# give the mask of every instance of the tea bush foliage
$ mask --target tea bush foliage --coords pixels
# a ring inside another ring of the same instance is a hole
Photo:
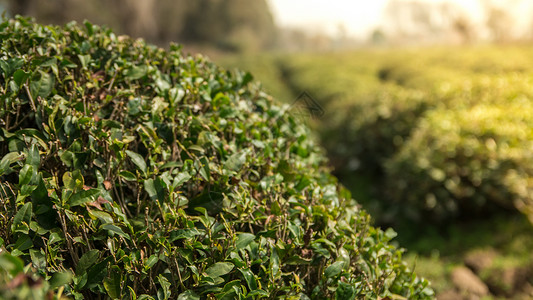
[[[42,26],[28,19],[2,20],[0,28],[0,297],[4,299],[68,298],[79,299],[248,299],[270,298],[293,299],[431,298],[433,293],[425,280],[417,277],[402,261],[402,252],[389,243],[396,233],[372,227],[368,216],[328,172],[323,154],[311,137],[309,129],[289,114],[287,105],[280,105],[261,90],[248,73],[224,71],[204,58],[183,55],[179,46],[171,45],[168,51],[122,36],[117,36],[107,29],[86,23],[81,27],[72,22],[64,27]]]
[[[533,164],[533,123],[531,119],[533,107],[528,99],[505,105],[490,105],[484,104],[461,110],[433,110],[419,122],[408,141],[397,154],[387,162],[390,198],[397,201],[407,202],[426,211],[426,216],[443,219],[456,216],[481,215],[489,210],[497,211],[502,208],[517,208],[528,215],[532,216]]]
[[[361,168],[378,173],[383,160],[393,154],[401,143],[400,137],[406,137],[427,105],[429,95],[419,90],[401,87],[391,83],[385,83],[376,76],[380,67],[379,61],[384,59],[379,53],[373,54],[362,52],[356,56],[352,53],[338,53],[334,55],[318,54],[286,58],[281,65],[287,75],[287,82],[297,91],[308,91],[324,108],[326,115],[318,121],[319,125],[315,128],[319,133],[335,168],[340,171],[349,169],[355,160]]]
[[[308,90],[325,108],[326,116],[320,120],[317,128],[337,172],[347,178],[354,175],[372,178],[375,186],[369,205],[375,205],[377,197],[381,210],[394,215],[401,211],[403,216],[422,221],[450,221],[457,217],[467,218],[508,209],[521,211],[532,219],[533,206],[531,202],[532,172],[531,166],[532,114],[533,61],[527,54],[530,48],[506,46],[491,48],[479,46],[456,49],[430,48],[414,51],[408,49],[357,51],[332,55],[310,54],[286,58],[284,66],[288,71],[287,81],[296,90]],[[455,55],[449,55],[451,49]]]

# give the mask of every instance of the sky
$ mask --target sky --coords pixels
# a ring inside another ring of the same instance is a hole
[[[370,32],[381,25],[384,13],[388,0],[268,0],[271,6],[277,24],[286,28],[286,26],[307,29],[311,31],[335,35],[339,34],[339,24],[343,24],[348,35],[352,37],[367,37]],[[481,0],[423,0],[433,2],[452,2],[462,7],[471,17],[476,22],[482,22],[484,17]],[[501,3],[520,2],[520,0],[493,0],[494,3]],[[525,0],[521,2],[528,2],[531,0]]]
[[[343,23],[348,34],[358,36],[368,32],[370,29],[379,25],[387,0],[269,0],[276,22],[281,26],[285,26],[309,29],[311,31],[315,31],[322,32],[334,35],[338,33],[340,24]]]

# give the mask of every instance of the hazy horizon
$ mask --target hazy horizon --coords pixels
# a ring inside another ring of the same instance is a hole
[[[381,28],[386,24],[385,13],[387,5],[391,0],[358,1],[348,0],[268,0],[276,23],[282,27],[302,29],[310,32],[327,34],[331,36],[339,35],[342,27],[347,36],[353,38],[366,38],[374,29]],[[533,4],[526,0],[513,0],[509,1],[495,0],[418,0],[418,2],[447,3],[455,5],[463,11],[474,26],[479,26],[486,21],[486,11],[483,3],[491,3],[494,7],[506,9],[511,15],[515,30],[520,32],[528,30],[531,22],[529,16],[533,14]]]

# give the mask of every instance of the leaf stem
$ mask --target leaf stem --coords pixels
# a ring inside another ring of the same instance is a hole
[[[35,103],[30,91],[27,84],[24,84],[24,87],[27,94],[29,98],[31,106],[33,111],[35,112],[37,111]]]

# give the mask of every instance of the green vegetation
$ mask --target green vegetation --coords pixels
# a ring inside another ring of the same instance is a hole
[[[324,106],[327,114],[319,123],[318,130],[336,170],[341,177],[364,176],[382,184],[370,193],[379,198],[385,212],[420,221],[448,221],[454,218],[478,216],[503,209],[517,209],[529,216],[532,210],[531,197],[533,169],[530,150],[533,137],[531,90],[533,75],[527,66],[533,66],[533,61],[526,57],[524,49],[510,47],[505,49],[471,48],[457,49],[457,55],[450,56],[445,49],[426,49],[424,53],[413,50],[340,53],[333,55],[311,54],[284,58],[285,78],[293,90],[307,90]],[[498,55],[510,56],[513,58],[496,64]]]
[[[409,139],[402,148],[389,162],[387,173],[389,183],[389,195],[391,199],[403,203],[407,202],[421,210],[433,212],[430,217],[446,218],[450,216],[459,215],[464,217],[482,215],[490,209],[494,212],[515,207],[528,215],[532,216],[533,158],[531,151],[533,144],[533,102],[525,98],[518,101],[510,101],[507,105],[493,104],[480,104],[467,109],[449,110],[438,109],[427,113],[414,130]]]
[[[250,74],[224,71],[202,57],[184,56],[175,44],[166,51],[126,37],[118,37],[108,30],[85,22],[84,28],[71,23],[62,28],[38,25],[27,19],[18,18],[0,23],[0,297],[4,299],[72,298],[83,299],[237,299],[277,298],[288,299],[432,298],[433,292],[426,281],[413,274],[402,260],[402,252],[388,242],[396,235],[392,230],[382,231],[370,225],[370,218],[328,172],[323,154],[310,135],[309,129],[288,113],[288,106],[276,103],[253,82]]]
[[[377,49],[346,52],[264,56],[261,65],[268,59],[280,70],[258,73],[270,88],[280,86],[296,94],[306,90],[324,107],[325,116],[309,122],[320,137],[335,173],[342,182],[382,226],[393,226],[399,233],[398,242],[409,250],[408,259],[418,273],[429,279],[438,295],[458,300],[462,293],[477,297],[495,298],[530,299],[533,269],[530,251],[533,240],[532,214],[533,166],[532,146],[533,136],[533,60],[530,56],[531,46],[471,46],[411,49]],[[474,295],[457,287],[461,266],[466,266],[489,290],[483,295]],[[242,66],[254,72],[261,66],[248,63]]]

